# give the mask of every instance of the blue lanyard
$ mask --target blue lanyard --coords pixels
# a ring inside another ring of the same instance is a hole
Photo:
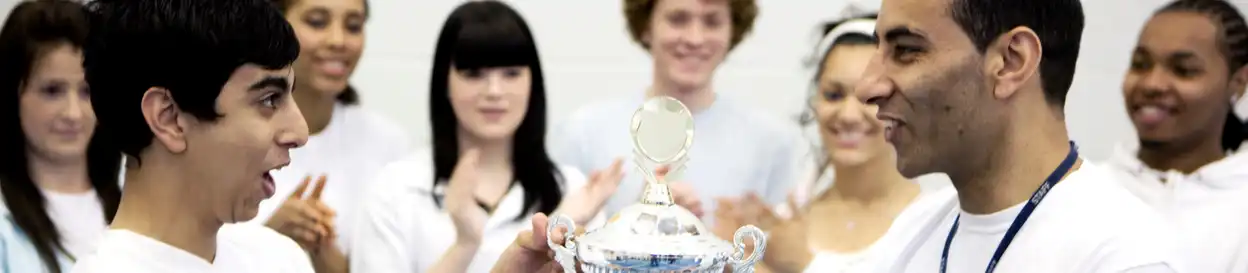
[[[1024,206],[1006,232],[990,260],[985,273],[991,273],[994,271],[997,264],[1016,235],[1038,205],[1046,196],[1050,189],[1057,184],[1066,173],[1071,169],[1078,158],[1077,148],[1072,140],[1070,143],[1070,151],[1062,163],[1049,175],[1041,186],[1035,191],[1030,199]],[[957,231],[959,225],[960,215],[957,216],[949,233],[943,248],[940,266],[940,272],[945,273],[948,261],[948,256],[951,243]]]

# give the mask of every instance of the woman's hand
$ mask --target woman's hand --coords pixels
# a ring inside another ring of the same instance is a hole
[[[599,213],[611,197],[616,191],[623,177],[622,164],[622,160],[616,159],[612,165],[605,170],[598,170],[593,172],[588,179],[587,183],[583,187],[569,195],[561,204],[554,215],[558,215],[562,214],[566,215],[579,225],[585,225]]]
[[[683,182],[667,182],[669,191],[673,198],[674,203],[688,210],[696,216],[700,218],[704,215],[704,211],[701,200],[697,195],[693,188],[690,184]],[[655,169],[655,173],[656,179],[662,182],[670,170],[669,166],[661,166]]]
[[[741,223],[756,225],[768,234],[766,253],[763,257],[762,264],[773,272],[803,272],[814,257],[810,249],[807,234],[807,225],[804,212],[800,210],[791,194],[787,202],[789,208],[793,213],[792,218],[786,219],[777,216],[769,205],[756,195],[751,193],[741,200],[736,209]],[[752,252],[753,242],[747,244],[747,254]]]
[[[444,205],[456,229],[456,236],[457,244],[475,249],[481,242],[485,224],[488,218],[487,212],[477,204],[475,197],[475,192],[479,179],[477,175],[479,155],[479,151],[472,149],[462,154],[453,171],[447,189]]]
[[[294,240],[306,251],[315,251],[321,239],[331,235],[332,223],[335,212],[320,204],[319,200],[327,180],[325,176],[320,176],[315,188],[309,196],[305,198],[304,194],[311,181],[311,177],[309,175],[282,204],[265,224],[265,225]]]
[[[349,272],[349,264],[346,255],[337,248],[336,234],[336,229],[331,225],[329,230],[329,234],[321,239],[315,250],[310,252],[309,254],[314,266],[316,272],[321,273],[345,273]],[[317,200],[316,204],[320,206],[325,206]]]

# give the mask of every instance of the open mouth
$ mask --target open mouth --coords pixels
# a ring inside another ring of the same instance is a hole
[[[507,112],[505,109],[497,108],[485,108],[478,110],[487,120],[494,121],[500,120]]]
[[[275,182],[270,172],[265,172],[263,175],[263,190],[265,199],[271,198],[275,193]]]
[[[1133,107],[1132,116],[1135,120],[1145,125],[1155,125],[1160,123],[1173,116],[1175,110],[1172,108],[1153,104],[1150,104]]]
[[[884,137],[891,143],[896,144],[896,140],[895,131],[896,128],[899,124],[899,122],[893,119],[887,118],[883,118],[882,121],[884,124]]]
[[[262,188],[263,194],[265,199],[271,198],[275,193],[276,188],[275,185],[275,180],[273,177],[272,173],[281,169],[290,164],[288,162],[279,165],[270,169],[262,174]]]
[[[323,60],[318,63],[318,67],[320,68],[321,72],[328,76],[337,77],[341,77],[346,75],[348,66],[347,62],[339,60]]]

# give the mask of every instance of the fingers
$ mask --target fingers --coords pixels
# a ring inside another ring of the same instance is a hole
[[[328,235],[329,231],[325,229],[323,223],[327,223],[320,213],[313,209],[305,207],[294,214],[289,223],[293,226],[313,233],[317,236],[324,236]]]
[[[704,215],[705,211],[704,210],[700,199],[695,197],[687,197],[682,202],[678,200],[678,204],[682,204],[682,207],[684,207],[696,216],[700,218]]]
[[[623,160],[620,158],[616,158],[613,162],[608,169],[608,174],[614,176],[622,174],[622,166]],[[666,173],[666,170],[663,172]]]
[[[789,193],[786,203],[788,204],[789,210],[792,214],[791,218],[796,220],[802,218],[804,213],[799,210],[800,206],[797,203],[797,201],[793,193]]]
[[[327,175],[321,175],[318,180],[317,184],[311,194],[307,199],[310,200],[319,200],[325,187],[327,180]]]
[[[475,149],[470,149],[462,154],[452,174],[447,190],[447,198],[450,204],[458,206],[460,202],[470,202],[475,189],[477,180],[474,177],[479,155],[479,151]],[[467,206],[466,203],[461,205]]]
[[[666,165],[661,165],[654,170],[654,173],[657,179],[662,180],[662,178],[666,176],[670,170],[670,167]]]
[[[466,168],[475,169],[476,166],[479,159],[479,150],[475,149],[469,149],[460,155],[460,158],[456,166],[456,172],[462,168]]]
[[[532,231],[528,232],[527,236],[522,235],[519,239],[521,240],[521,246],[532,251],[544,251],[548,250],[546,227],[549,220],[547,216],[543,213],[537,213],[532,218]]]
[[[301,182],[289,196],[288,199],[301,199],[308,186],[311,181],[311,176],[305,176],[304,180]]]
[[[309,204],[327,220],[333,219],[336,215],[336,211],[331,208],[323,202],[317,200]]]

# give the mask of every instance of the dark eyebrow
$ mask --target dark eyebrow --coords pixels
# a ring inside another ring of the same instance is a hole
[[[1169,59],[1174,62],[1180,62],[1190,60],[1194,60],[1198,58],[1194,52],[1186,51],[1178,51],[1170,54]]]
[[[922,39],[923,36],[912,30],[903,26],[890,29],[886,31],[882,41],[892,43],[899,39],[909,37],[918,39]],[[877,36],[878,39],[878,33]]]
[[[290,91],[290,82],[287,77],[269,76],[253,84],[249,87],[249,91],[258,91],[265,90],[271,88],[279,89],[285,92]]]

